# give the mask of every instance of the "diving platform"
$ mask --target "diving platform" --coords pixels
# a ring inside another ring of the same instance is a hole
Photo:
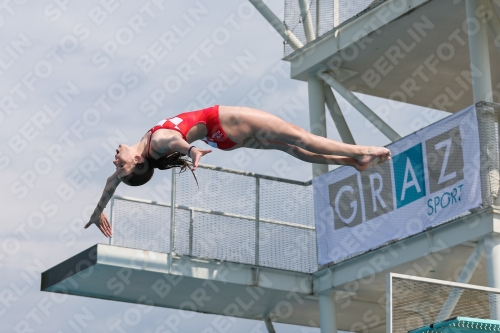
[[[345,331],[382,333],[386,331],[386,275],[390,272],[430,277],[445,280],[454,279],[464,266],[479,240],[500,231],[500,211],[489,208],[463,217],[410,238],[393,243],[313,273],[303,273],[217,260],[174,255],[170,270],[167,263],[169,254],[104,244],[97,244],[42,273],[42,291],[154,306],[256,320],[265,320],[269,318],[273,322],[313,327],[319,327],[319,294],[333,292],[336,305],[337,328]],[[486,259],[482,257],[469,283],[479,285],[487,285]]]

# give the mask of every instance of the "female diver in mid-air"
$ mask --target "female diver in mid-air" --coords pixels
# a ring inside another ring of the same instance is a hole
[[[352,166],[360,171],[390,159],[391,154],[389,150],[383,147],[352,145],[339,142],[312,134],[271,114],[258,110],[244,107],[216,106],[197,111],[188,112],[163,120],[147,132],[140,141],[131,146],[120,144],[116,150],[115,161],[116,171],[108,178],[102,195],[85,229],[95,223],[106,237],[111,237],[111,226],[103,211],[118,185],[122,182],[131,186],[139,186],[148,182],[152,177],[155,167],[162,170],[174,167],[188,168],[195,170],[198,166],[201,157],[211,152],[211,150],[203,150],[190,145],[193,141],[202,140],[211,146],[224,150],[231,150],[243,147],[258,149],[273,149],[283,151],[299,159],[310,163],[346,165]],[[187,158],[191,159],[193,167],[188,166]]]

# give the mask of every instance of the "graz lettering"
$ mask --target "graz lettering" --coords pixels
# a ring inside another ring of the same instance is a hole
[[[427,197],[428,215],[434,214],[440,210],[445,209],[460,201],[460,194],[464,191],[463,184],[458,184],[464,177],[464,163],[460,127],[458,126],[425,141],[415,145],[394,156],[391,161],[350,176],[329,185],[329,200],[333,210],[334,230],[346,227],[352,227],[413,203],[420,199]]]

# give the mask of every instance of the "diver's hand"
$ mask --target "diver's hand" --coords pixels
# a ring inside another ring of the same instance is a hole
[[[196,148],[192,148],[190,152],[191,157],[190,155],[189,157],[191,158],[193,165],[193,171],[198,167],[200,158],[205,155],[212,152],[212,150],[204,150]]]
[[[96,210],[92,215],[89,222],[83,228],[87,229],[90,225],[95,224],[107,238],[112,236],[111,228],[111,225],[108,219],[105,214]]]

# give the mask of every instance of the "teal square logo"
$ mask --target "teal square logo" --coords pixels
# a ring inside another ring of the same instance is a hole
[[[423,158],[422,145],[421,143],[393,157],[394,176],[395,180],[397,209],[411,203],[425,196],[426,195],[424,169]]]

